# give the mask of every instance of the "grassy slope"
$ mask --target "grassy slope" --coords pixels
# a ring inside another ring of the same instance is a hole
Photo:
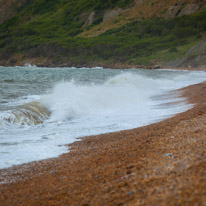
[[[92,37],[97,36],[105,32],[110,29],[115,28],[117,28],[129,22],[131,22],[135,20],[141,20],[145,18],[160,17],[165,17],[167,14],[169,8],[175,5],[178,1],[176,0],[171,0],[167,1],[163,0],[146,0],[141,3],[137,3],[140,1],[137,1],[136,5],[134,2],[130,9],[126,10],[123,12],[118,16],[109,20],[110,21],[103,22],[96,26],[92,28],[81,33],[80,35],[86,37]],[[187,0],[183,0],[186,1],[187,3]]]
[[[152,64],[161,64],[180,57],[192,46],[200,40],[205,35],[206,29],[206,10],[193,15],[173,18],[161,18],[161,14],[164,15],[165,7],[161,6],[163,10],[159,9],[154,0],[148,1],[142,5],[144,9],[144,15],[148,14],[152,7],[159,11],[156,16],[150,15],[140,20],[140,12],[136,17],[123,14],[119,17],[112,20],[113,27],[103,26],[100,27],[103,16],[105,10],[119,7],[124,8],[128,6],[132,1],[121,0],[117,1],[113,0],[101,0],[97,1],[93,0],[58,0],[38,0],[34,2],[29,2],[19,9],[18,15],[1,25],[0,26],[0,49],[1,59],[4,60],[10,59],[10,63],[16,63],[15,58],[28,59],[47,59],[47,61],[52,61],[56,64],[66,63],[67,64],[91,64],[92,62],[99,63],[103,62],[109,64],[125,62],[129,64],[147,65]],[[92,11],[96,12],[95,18],[93,24],[83,28],[86,19]],[[94,31],[103,28],[97,35]],[[120,25],[118,18],[121,18]],[[135,12],[130,11],[131,15]]]

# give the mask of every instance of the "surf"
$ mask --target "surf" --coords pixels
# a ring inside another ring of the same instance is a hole
[[[122,73],[107,80],[101,84],[88,83],[86,84],[79,84],[73,80],[68,82],[63,82],[56,85],[55,86],[50,94],[41,96],[41,100],[42,104],[46,106],[51,113],[50,120],[53,121],[62,121],[66,120],[70,118],[80,117],[90,115],[96,115],[109,114],[114,115],[115,113],[119,115],[123,113],[131,114],[139,110],[143,109],[145,103],[149,101],[150,95],[155,95],[158,89],[157,88],[161,86],[162,82],[148,78],[142,77],[139,75],[134,75],[130,73]]]
[[[45,120],[46,119],[49,117],[50,113],[47,109],[47,108],[43,106],[40,102],[35,101],[17,107],[12,110],[0,113],[0,124],[1,126],[10,125],[14,125],[12,124],[19,125],[35,125],[43,123]]]
[[[68,147],[64,145],[80,140],[77,138],[87,136],[119,131],[139,127],[153,123],[189,109],[192,105],[186,104],[185,99],[180,99],[177,92],[170,94],[174,90],[206,80],[206,73],[202,72],[151,70],[119,70],[92,68],[77,69],[73,68],[37,68],[26,67],[14,68],[16,67],[4,68],[0,68],[0,106],[0,168],[4,168],[28,162],[40,160],[57,156],[68,151]],[[172,102],[177,102],[174,104],[168,104]]]

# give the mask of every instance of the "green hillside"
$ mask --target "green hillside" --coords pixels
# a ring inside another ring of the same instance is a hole
[[[36,1],[28,1],[18,9],[17,15],[9,20],[0,25],[0,62],[3,64],[22,64],[26,62],[33,62],[38,64],[55,66],[56,65],[74,65],[78,66],[87,65],[112,65],[116,63],[120,63],[132,65],[144,65],[165,64],[170,61],[183,57],[186,51],[206,36],[206,10],[204,9],[193,14],[189,15],[178,16],[174,18],[169,17],[165,18],[154,16],[147,18],[134,18],[117,27],[112,28],[96,36],[91,37],[87,37],[81,34],[94,28],[102,24],[105,11],[119,8],[127,10],[131,8],[133,4],[133,0],[98,0],[100,1],[92,0],[38,0]],[[91,15],[93,11],[93,16],[92,23],[86,24],[87,20]]]

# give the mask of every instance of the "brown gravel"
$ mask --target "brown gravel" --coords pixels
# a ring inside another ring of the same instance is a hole
[[[80,141],[70,145],[71,152],[63,155],[58,158],[27,164],[0,171],[0,181],[4,184],[0,184],[0,206],[27,206],[34,205],[38,206],[55,205],[80,205],[84,206],[93,205],[153,205],[157,206],[166,205],[189,205],[193,206],[206,205],[206,149],[205,145],[206,139],[206,83],[202,83],[194,86],[190,86],[182,90],[185,97],[187,97],[189,102],[196,105],[190,110],[158,123],[136,129],[102,135],[84,138]]]

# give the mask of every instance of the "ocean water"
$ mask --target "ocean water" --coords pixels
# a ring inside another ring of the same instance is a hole
[[[184,100],[175,95],[170,91],[177,89],[206,80],[206,72],[200,71],[149,70],[134,70],[136,69],[125,70],[94,68],[83,68],[79,69],[75,68],[39,68],[31,66],[23,67],[0,67],[0,168],[5,168],[24,163],[55,157],[69,151],[65,145],[77,141],[78,137],[111,132],[134,128],[150,124],[169,117],[175,114],[189,109],[192,105],[187,105]],[[176,104],[166,104],[171,102],[176,102]]]

